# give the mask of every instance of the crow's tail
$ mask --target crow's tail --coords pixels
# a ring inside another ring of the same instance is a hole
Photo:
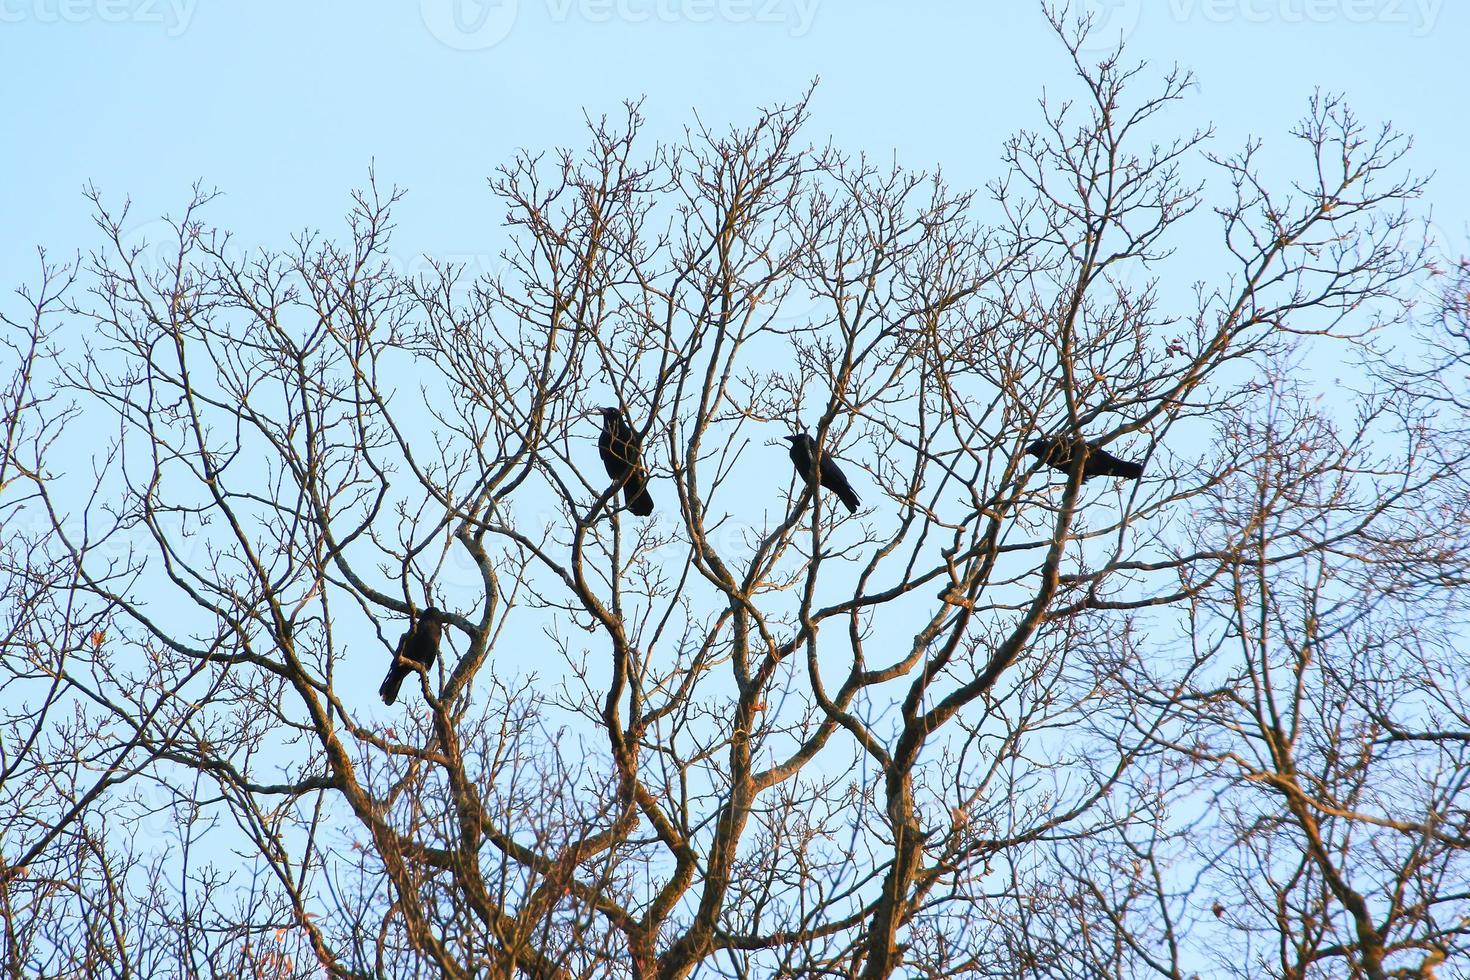
[[[630,512],[638,516],[645,517],[649,516],[653,513],[654,505],[647,488],[648,484],[647,478],[640,473],[635,473],[630,476],[624,488],[625,501]]]
[[[379,691],[380,696],[385,704],[390,705],[394,704],[398,695],[403,679],[407,676],[408,670],[396,663],[390,670],[382,684]]]
[[[1114,467],[1114,475],[1126,479],[1139,480],[1143,473],[1143,464],[1141,463],[1119,460]]]

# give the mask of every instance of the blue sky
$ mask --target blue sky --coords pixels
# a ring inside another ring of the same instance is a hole
[[[651,134],[673,135],[697,113],[715,125],[748,121],[757,106],[794,97],[820,76],[809,137],[923,168],[940,165],[955,186],[979,186],[998,172],[1001,140],[1019,126],[1035,123],[1040,92],[1069,93],[1065,55],[1033,2],[877,2],[873,0],[488,0],[220,3],[213,0],[0,0],[0,68],[9,96],[0,125],[0,266],[7,289],[32,274],[37,243],[60,257],[98,244],[81,191],[90,180],[110,199],[135,198],[135,223],[181,206],[196,178],[227,193],[206,215],[250,242],[281,244],[303,226],[339,232],[349,193],[376,160],[380,180],[409,189],[399,215],[400,249],[446,256],[492,255],[501,245],[498,216],[484,178],[517,149],[581,144],[581,111],[615,111],[624,97],[645,96]],[[1168,118],[1180,129],[1214,123],[1222,152],[1252,133],[1279,145],[1315,87],[1344,92],[1366,121],[1390,120],[1415,138],[1414,167],[1438,173],[1428,195],[1438,230],[1461,243],[1470,231],[1470,194],[1461,175],[1465,153],[1463,52],[1470,46],[1470,8],[1440,0],[1091,0],[1111,36],[1126,33],[1131,54],[1161,68],[1177,61],[1199,75],[1196,96]]]

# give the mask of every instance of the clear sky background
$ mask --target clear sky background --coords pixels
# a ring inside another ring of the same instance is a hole
[[[80,191],[90,180],[111,200],[135,200],[134,225],[182,206],[196,178],[227,193],[204,217],[235,231],[242,242],[280,245],[305,226],[340,234],[350,188],[361,185],[373,160],[382,183],[405,186],[396,250],[487,262],[504,242],[485,178],[518,149],[582,144],[582,112],[616,112],[623,98],[646,96],[650,135],[675,135],[696,113],[715,126],[748,122],[760,105],[794,98],[819,76],[809,137],[920,168],[942,167],[952,185],[978,187],[997,173],[1004,136],[1039,119],[1035,100],[1046,89],[1072,95],[1065,54],[1031,0],[487,0],[255,0],[0,0],[0,69],[7,93],[0,131],[0,287],[34,277],[36,244],[59,258],[100,244]],[[1415,138],[1415,169],[1436,174],[1428,199],[1437,229],[1461,250],[1470,233],[1470,195],[1464,179],[1470,4],[1445,0],[1088,0],[1110,37],[1126,34],[1131,54],[1161,68],[1177,62],[1199,75],[1196,95],[1168,118],[1171,126],[1216,125],[1216,151],[1232,149],[1252,133],[1280,146],[1314,89],[1342,91],[1366,121],[1391,121]]]

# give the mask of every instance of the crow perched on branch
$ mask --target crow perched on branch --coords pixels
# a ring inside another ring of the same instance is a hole
[[[597,408],[603,419],[603,430],[598,442],[599,453],[609,476],[622,486],[627,509],[637,516],[650,516],[655,506],[647,489],[649,477],[641,462],[641,448],[637,435],[617,407]]]
[[[832,455],[824,453],[821,460],[820,484],[837,495],[850,513],[855,512],[860,504],[859,498],[838,466]],[[797,471],[807,483],[812,483],[812,460],[816,447],[814,439],[806,432],[783,437],[791,443],[789,455]]]
[[[414,670],[404,660],[420,664],[427,669],[432,666],[437,655],[444,621],[443,613],[431,605],[421,611],[415,624],[403,634],[395,651],[393,663],[378,692],[386,705],[395,704],[402,681]]]
[[[1084,455],[1083,468],[1083,481],[1096,476],[1109,476],[1137,480],[1143,474],[1143,464],[1121,460],[1094,444],[1086,442],[1076,437],[1052,436],[1032,441],[1026,448],[1025,453],[1036,457],[1047,466],[1062,472],[1069,472],[1072,464],[1074,452],[1080,447]]]

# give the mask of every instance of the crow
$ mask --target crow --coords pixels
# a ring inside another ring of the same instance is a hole
[[[421,611],[415,624],[403,634],[395,651],[392,665],[378,692],[386,705],[395,704],[402,681],[414,670],[404,662],[410,661],[428,668],[433,664],[438,652],[445,615],[435,607],[429,606]]]
[[[1032,441],[1025,449],[1026,454],[1034,456],[1053,469],[1063,472],[1069,472],[1073,459],[1074,450],[1080,446],[1084,451],[1083,481],[1096,476],[1109,476],[1137,480],[1143,474],[1143,464],[1119,459],[1093,443],[1085,443],[1079,438],[1074,437],[1052,436]]]
[[[821,485],[836,493],[849,512],[855,512],[860,504],[859,498],[831,455],[824,453],[821,460]],[[797,471],[807,483],[811,483],[812,457],[816,448],[814,439],[805,432],[783,437],[791,443],[789,455]]]
[[[633,514],[646,517],[652,514],[654,505],[647,489],[649,477],[641,461],[641,448],[637,435],[617,407],[597,408],[603,419],[603,430],[598,442],[599,452],[608,475],[622,486],[627,507]]]

